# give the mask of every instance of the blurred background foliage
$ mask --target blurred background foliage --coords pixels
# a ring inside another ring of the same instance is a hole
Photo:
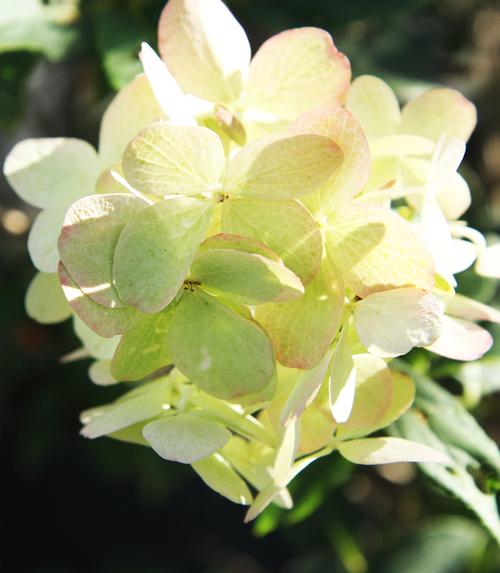
[[[494,573],[500,570],[500,552],[485,531],[458,501],[446,497],[411,465],[399,464],[377,470],[356,468],[335,456],[320,460],[291,485],[296,504],[290,513],[271,507],[251,526],[242,525],[243,511],[206,488],[190,468],[165,462],[149,450],[105,439],[89,442],[78,436],[78,413],[87,407],[111,400],[121,388],[95,388],[87,378],[87,363],[77,362],[62,366],[58,360],[77,346],[69,324],[46,328],[27,319],[23,306],[24,291],[34,272],[25,249],[26,233],[34,213],[14,196],[4,179],[0,179],[0,356],[2,364],[0,391],[0,431],[3,486],[1,490],[2,524],[0,570],[8,572],[65,573],[191,572],[212,573]],[[474,226],[492,236],[500,227],[500,5],[489,0],[232,0],[227,3],[248,32],[254,51],[268,36],[290,27],[314,25],[332,32],[337,46],[351,58],[354,76],[374,72],[390,82],[403,102],[430,85],[445,84],[459,88],[479,106],[479,125],[470,143],[463,172],[472,188],[473,205],[466,218]],[[0,0],[0,160],[22,137],[76,136],[96,143],[99,120],[113,93],[140,71],[136,53],[142,39],[156,45],[156,25],[164,0]],[[500,346],[499,342],[481,363],[462,366],[415,350],[408,359],[419,372],[430,374],[461,399],[498,443],[500,436]],[[495,302],[496,284],[467,272],[460,275],[461,291],[487,303]],[[499,488],[493,476],[482,486],[491,491]]]

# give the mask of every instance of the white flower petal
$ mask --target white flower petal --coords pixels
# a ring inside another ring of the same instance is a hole
[[[440,336],[442,313],[438,300],[431,294],[416,288],[408,287],[373,294],[356,303],[354,311],[354,325],[361,341],[370,353],[383,357],[393,357],[405,354],[414,347],[428,346]]]

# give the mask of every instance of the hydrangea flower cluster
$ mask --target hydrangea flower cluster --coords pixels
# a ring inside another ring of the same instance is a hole
[[[349,60],[336,48],[328,32],[311,27],[285,31],[266,41],[252,58],[246,34],[221,0],[169,0],[159,22],[159,55],[145,43],[139,53],[145,71],[117,94],[102,118],[98,151],[82,140],[57,138],[24,140],[12,150],[5,164],[5,176],[21,198],[41,209],[29,235],[28,248],[38,271],[27,292],[27,312],[43,324],[72,319],[86,355],[94,358],[89,375],[96,384],[135,383],[119,400],[82,413],[84,437],[107,436],[152,447],[162,458],[189,464],[211,488],[237,503],[250,505],[245,519],[251,520],[272,502],[290,508],[289,482],[311,462],[334,451],[358,465],[407,461],[448,463],[446,453],[399,437],[367,437],[398,419],[413,404],[414,380],[390,366],[390,360],[418,347],[457,360],[476,360],[492,346],[491,335],[474,321],[500,321],[499,311],[455,293],[456,274],[472,265],[483,276],[500,277],[498,245],[487,246],[482,235],[460,219],[470,204],[470,189],[457,171],[476,120],[475,106],[453,89],[430,89],[401,108],[394,93],[381,79],[365,75],[351,82]]]

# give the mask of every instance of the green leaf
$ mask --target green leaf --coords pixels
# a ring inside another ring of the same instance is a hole
[[[312,282],[305,287],[305,294],[299,299],[283,303],[277,303],[259,306],[256,310],[255,316],[257,321],[262,325],[271,339],[278,359],[281,364],[293,368],[310,369],[317,365],[326,352],[339,328],[344,302],[343,288],[337,276],[325,265]]]
[[[476,458],[488,464],[500,472],[500,454],[495,443],[484,431],[472,415],[468,413],[459,400],[429,378],[414,375],[417,389],[416,400],[416,405],[425,413],[430,427],[443,442],[452,444],[466,451]]]
[[[327,229],[327,244],[329,255],[346,283],[359,297],[363,298],[374,292],[412,285],[423,290],[431,291],[434,284],[434,268],[431,254],[417,230],[397,214],[386,208],[355,205],[349,208],[336,211],[329,219],[329,225]]]
[[[122,337],[112,361],[111,372],[115,379],[132,381],[141,379],[153,372],[172,362],[167,342],[167,334],[170,327],[174,310],[170,307],[165,311],[152,315],[147,315],[135,321]]]
[[[395,552],[391,553],[384,561],[381,570],[385,573],[399,573],[403,571],[407,573],[450,573],[454,571],[465,571],[473,567],[472,563],[484,562],[478,557],[483,554],[486,540],[485,534],[480,527],[470,520],[462,517],[444,515],[426,520],[408,535],[404,534],[399,539]]]
[[[185,414],[172,415],[149,423],[143,429],[143,436],[159,456],[167,460],[191,464],[212,454],[224,446],[231,436],[230,432],[220,424],[194,415]]]
[[[126,303],[144,312],[150,313],[159,311],[170,303],[181,287],[198,248],[204,237],[210,223],[213,210],[213,202],[184,197],[176,197],[151,205],[130,219],[119,238],[114,255],[113,268],[114,283],[121,299]]]
[[[198,281],[205,287],[216,291],[229,293],[242,302],[248,304],[259,304],[271,301],[277,302],[300,297],[304,292],[304,288],[298,277],[283,265],[258,254],[251,254],[236,250],[228,249],[211,249],[199,254],[194,261],[190,273],[191,280]]]
[[[238,475],[222,455],[217,453],[193,463],[192,467],[205,483],[215,491],[234,502],[243,505],[249,505],[253,499],[252,495],[246,484]]]
[[[216,191],[219,187],[220,178],[225,164],[224,151],[219,137],[210,129],[197,126],[181,126],[162,121],[147,126],[127,146],[123,159],[123,167],[126,178],[133,187],[141,192],[162,197],[170,195],[202,195]]]
[[[254,323],[245,319],[199,289],[192,292],[187,290],[180,301],[168,334],[168,342],[175,365],[194,383],[207,393],[223,399],[233,399],[262,390],[271,380],[274,369],[274,358],[271,343],[263,331]]]
[[[101,63],[112,88],[118,90],[132,80],[138,74],[143,71],[137,55],[137,49],[141,41],[151,34],[143,24],[143,20],[139,18],[129,10],[122,10],[118,7],[114,10],[102,10],[96,11],[93,24],[96,44],[99,54]]]
[[[349,60],[337,50],[330,35],[326,31],[311,27],[305,27],[285,31],[272,37],[261,46],[252,60],[244,102],[245,109],[263,113],[277,119],[294,120],[305,111],[330,103],[342,103],[349,84],[351,74]]]
[[[14,3],[9,3],[8,7],[4,5],[0,15],[0,52],[6,52],[24,50],[43,53],[50,59],[59,60],[63,58],[77,46],[78,42],[82,40],[79,36],[79,29],[74,25],[78,15],[78,9],[75,3],[48,3],[41,0],[18,0]]]
[[[51,324],[60,322],[65,320],[71,316],[71,308],[67,302],[61,287],[57,273],[37,273],[31,282],[28,288],[25,299],[25,306],[27,314],[33,319],[43,324]]]
[[[470,457],[465,462],[459,451],[447,446],[430,427],[424,417],[418,412],[412,410],[407,413],[392,427],[395,433],[431,446],[444,452],[449,451],[453,461],[446,467],[435,464],[421,464],[422,471],[445,490],[462,501],[466,506],[476,514],[495,539],[500,543],[500,521],[494,495],[483,493],[477,486],[473,478],[467,470],[466,465],[470,462]]]
[[[227,165],[223,180],[224,191],[231,195],[270,200],[294,199],[314,192],[323,184],[342,163],[343,155],[338,146],[329,138],[312,134],[300,134],[296,135],[271,135],[254,140],[239,151]]]
[[[141,315],[135,309],[128,307],[111,308],[98,304],[84,294],[72,279],[61,262],[59,269],[59,277],[64,294],[71,307],[81,320],[91,329],[97,334],[103,337],[108,338],[124,333],[134,322]]]
[[[102,168],[105,169],[110,167],[121,160],[126,147],[133,138],[147,125],[162,118],[164,114],[158,104],[147,79],[144,75],[139,75],[117,93],[104,113],[101,123],[99,138],[99,157]]]
[[[321,263],[323,250],[321,232],[316,222],[306,208],[296,201],[291,200],[275,201],[237,199],[226,200],[223,205],[222,218],[222,228],[224,232],[233,233],[261,241],[280,256],[287,267],[291,270],[306,284],[312,280],[319,270]]]
[[[368,438],[349,441],[340,444],[338,448],[341,455],[353,463],[364,465],[376,465],[381,464],[403,462],[449,463],[449,457],[444,453],[433,448],[417,442],[413,442],[405,439],[390,437],[382,438]]]
[[[79,288],[96,303],[113,308],[124,306],[113,284],[113,258],[118,239],[128,220],[146,207],[146,203],[131,194],[112,193],[107,195],[94,195],[82,198],[71,206],[65,217],[63,229],[58,243],[60,258],[66,269]]]

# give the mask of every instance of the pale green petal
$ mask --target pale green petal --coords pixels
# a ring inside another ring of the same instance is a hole
[[[392,89],[382,80],[374,76],[368,75],[364,75],[356,78],[350,86],[347,98],[347,108],[351,111],[362,126],[367,137],[371,139],[395,133],[399,127],[400,119],[400,108],[399,103]]]
[[[329,403],[332,414],[335,421],[340,424],[346,422],[350,417],[355,397],[356,381],[356,371],[351,348],[349,343],[348,328],[346,323],[343,328],[335,349],[332,360],[329,381]]]
[[[82,343],[86,351],[94,358],[104,360],[109,360],[112,358],[120,339],[119,335],[107,338],[101,336],[97,334],[92,330],[76,315],[74,318],[74,326],[75,332]]]
[[[121,299],[126,303],[144,312],[152,313],[160,310],[169,304],[182,286],[197,250],[205,235],[210,222],[213,210],[213,202],[184,197],[176,197],[152,205],[131,218],[119,238],[114,255],[113,270],[114,283]]]
[[[169,416],[149,423],[143,429],[143,436],[159,456],[166,460],[184,463],[192,463],[202,459],[212,454],[224,446],[231,436],[230,432],[223,426],[215,422],[191,414],[180,414]]]
[[[295,273],[305,285],[312,280],[319,270],[321,263],[323,250],[321,232],[317,223],[305,207],[295,200],[270,201],[250,199],[232,199],[224,202],[222,214],[222,228],[224,232],[234,233],[259,240],[279,255],[287,267]]]
[[[126,148],[123,160],[123,169],[127,180],[137,191],[162,197],[170,195],[200,195],[216,190],[225,164],[225,156],[221,141],[217,134],[208,128],[196,126],[180,126],[163,121],[152,124],[141,131]]]
[[[446,135],[467,141],[476,125],[477,113],[474,104],[468,100],[458,91],[447,88],[435,88],[425,92],[405,105],[402,111],[402,119],[399,132],[420,135],[436,141],[443,135]]]
[[[413,226],[391,210],[379,207],[355,205],[347,209],[336,212],[329,220],[327,231],[327,243],[329,255],[340,272],[345,283],[360,297],[364,297],[374,292],[413,285],[424,290],[432,290],[434,283],[434,268],[431,254],[417,230]]]
[[[493,278],[500,278],[500,242],[489,246],[482,251],[475,266],[475,271],[481,276]]]
[[[96,153],[93,147],[84,141],[76,139],[56,138],[24,139],[12,149],[5,162],[4,169],[5,176],[18,195],[25,201],[37,207],[42,208],[63,203],[66,207],[75,200],[83,196],[93,193],[95,182],[99,173]]]
[[[128,393],[113,403],[82,414],[81,420],[85,425],[81,432],[83,436],[91,439],[111,434],[138,423],[160,415],[170,408],[168,401],[170,396],[168,383],[160,382],[152,385],[134,394]]]
[[[26,313],[33,319],[43,324],[51,324],[60,322],[65,320],[71,316],[71,308],[65,298],[59,280],[57,273],[37,273],[31,282],[26,293],[25,302]]]
[[[36,268],[43,272],[50,273],[56,273],[59,260],[58,246],[57,245],[59,236],[61,232],[68,205],[64,203],[51,206],[38,214],[34,221],[28,237],[27,247],[31,258]]]
[[[249,505],[253,499],[252,495],[246,484],[232,468],[222,455],[216,453],[212,455],[193,463],[192,467],[205,483],[216,492],[236,503],[243,505]]]
[[[343,103],[351,76],[349,60],[337,50],[330,35],[326,31],[311,27],[306,27],[285,31],[272,37],[263,44],[252,59],[247,89],[243,103],[245,110],[264,113],[279,120],[293,121],[302,113],[312,108],[331,103]]]
[[[135,309],[128,307],[121,307],[112,309],[97,303],[84,294],[72,279],[62,264],[59,265],[59,278],[65,296],[74,311],[83,322],[92,330],[97,334],[105,338],[111,338],[117,334],[121,334],[129,328],[140,315]]]
[[[111,369],[111,373],[116,380],[125,380],[130,381],[139,380],[151,373],[171,363],[167,341],[167,333],[171,323],[173,312],[169,309],[153,315],[147,315],[135,321],[122,337],[113,358]]]
[[[370,438],[355,440],[343,443],[339,445],[339,451],[343,457],[356,464],[369,465],[383,464],[401,462],[442,463],[446,464],[450,461],[449,457],[445,454],[426,445],[399,438],[387,437],[382,438]]]
[[[111,360],[97,360],[92,363],[89,369],[88,373],[90,378],[94,384],[101,386],[109,386],[118,383],[118,381],[112,375],[110,370],[111,366]]]
[[[230,102],[237,99],[247,76],[251,53],[246,33],[222,1],[218,0],[170,0],[161,15],[158,31],[160,54],[177,81],[185,91],[199,97],[216,102]]]
[[[170,120],[180,123],[190,124],[195,123],[191,116],[187,98],[166,66],[156,53],[147,43],[143,42],[141,48],[139,55],[145,73],[156,98],[163,111]]]
[[[441,332],[442,312],[440,303],[433,295],[419,289],[407,287],[372,294],[356,303],[354,307],[354,324],[360,340],[370,353],[383,357],[393,357],[406,354],[414,347],[428,346],[437,340]]]
[[[256,497],[245,515],[244,522],[248,523],[254,519],[272,503],[279,495],[283,490],[283,488],[277,485],[271,480],[268,485],[262,489]],[[290,498],[290,504],[286,509],[290,509],[294,506]]]
[[[168,342],[175,365],[195,384],[208,393],[223,399],[232,399],[261,391],[271,380],[274,369],[274,358],[270,341],[263,331],[254,323],[242,317],[224,306],[214,298],[204,293],[199,288],[192,292],[186,291],[178,306],[168,336]]]
[[[318,274],[312,282],[305,287],[305,293],[302,298],[284,303],[261,305],[256,310],[256,319],[263,327],[271,338],[277,357],[281,364],[293,368],[310,369],[317,365],[326,352],[339,328],[344,301],[343,288],[337,276],[330,270],[324,267]]]
[[[283,432],[281,441],[277,449],[275,458],[271,473],[275,484],[281,487],[285,487],[290,482],[289,478],[295,458],[298,442],[298,421],[296,420],[287,425]]]
[[[71,277],[86,295],[99,304],[113,308],[124,306],[113,284],[112,274],[114,253],[118,239],[128,220],[147,206],[145,202],[130,194],[113,193],[106,195],[94,195],[82,198],[71,206],[66,215],[62,232],[58,244],[61,260]]]
[[[336,436],[341,440],[368,435],[378,428],[384,427],[392,403],[394,402],[394,410],[398,408],[403,399],[394,397],[394,385],[392,374],[387,365],[381,358],[367,354],[360,354],[353,357],[353,361],[355,369],[356,392],[349,418],[344,423],[339,425]],[[401,394],[405,394],[404,390],[406,386],[402,382],[404,387]]]
[[[455,171],[448,173],[446,179],[437,187],[437,199],[439,206],[447,220],[453,220],[458,219],[469,208],[471,201],[471,195],[469,187],[467,183],[461,175]],[[401,170],[403,183],[407,186],[422,186],[426,184],[430,177],[431,171],[431,164],[430,160],[413,157],[406,157],[401,164]],[[420,210],[422,206],[422,197],[419,195],[410,195],[407,199],[411,205]]]
[[[128,143],[147,125],[162,118],[164,114],[154,95],[147,78],[143,75],[139,75],[117,93],[106,110],[102,119],[99,137],[99,157],[102,170],[108,168],[122,159],[123,154]]]
[[[190,279],[199,282],[206,288],[220,292],[226,292],[232,295],[245,304],[259,304],[271,301],[278,302],[300,297],[304,292],[304,288],[299,278],[282,264],[257,254],[252,254],[230,249],[211,249],[199,254],[192,264],[190,275]]]
[[[370,143],[370,150],[373,160],[377,160],[389,157],[405,158],[407,156],[431,156],[435,147],[435,143],[431,140],[421,136],[406,134],[400,134],[396,133],[381,137]]]
[[[326,376],[332,355],[331,351],[328,351],[316,367],[301,374],[296,384],[281,410],[280,421],[283,425],[287,425],[297,419],[311,403],[317,395]]]
[[[321,135],[308,134],[266,136],[253,141],[240,150],[228,164],[223,180],[224,191],[231,195],[249,197],[268,200],[293,199],[316,191],[339,169],[343,160],[343,154],[339,147],[330,139]]]

